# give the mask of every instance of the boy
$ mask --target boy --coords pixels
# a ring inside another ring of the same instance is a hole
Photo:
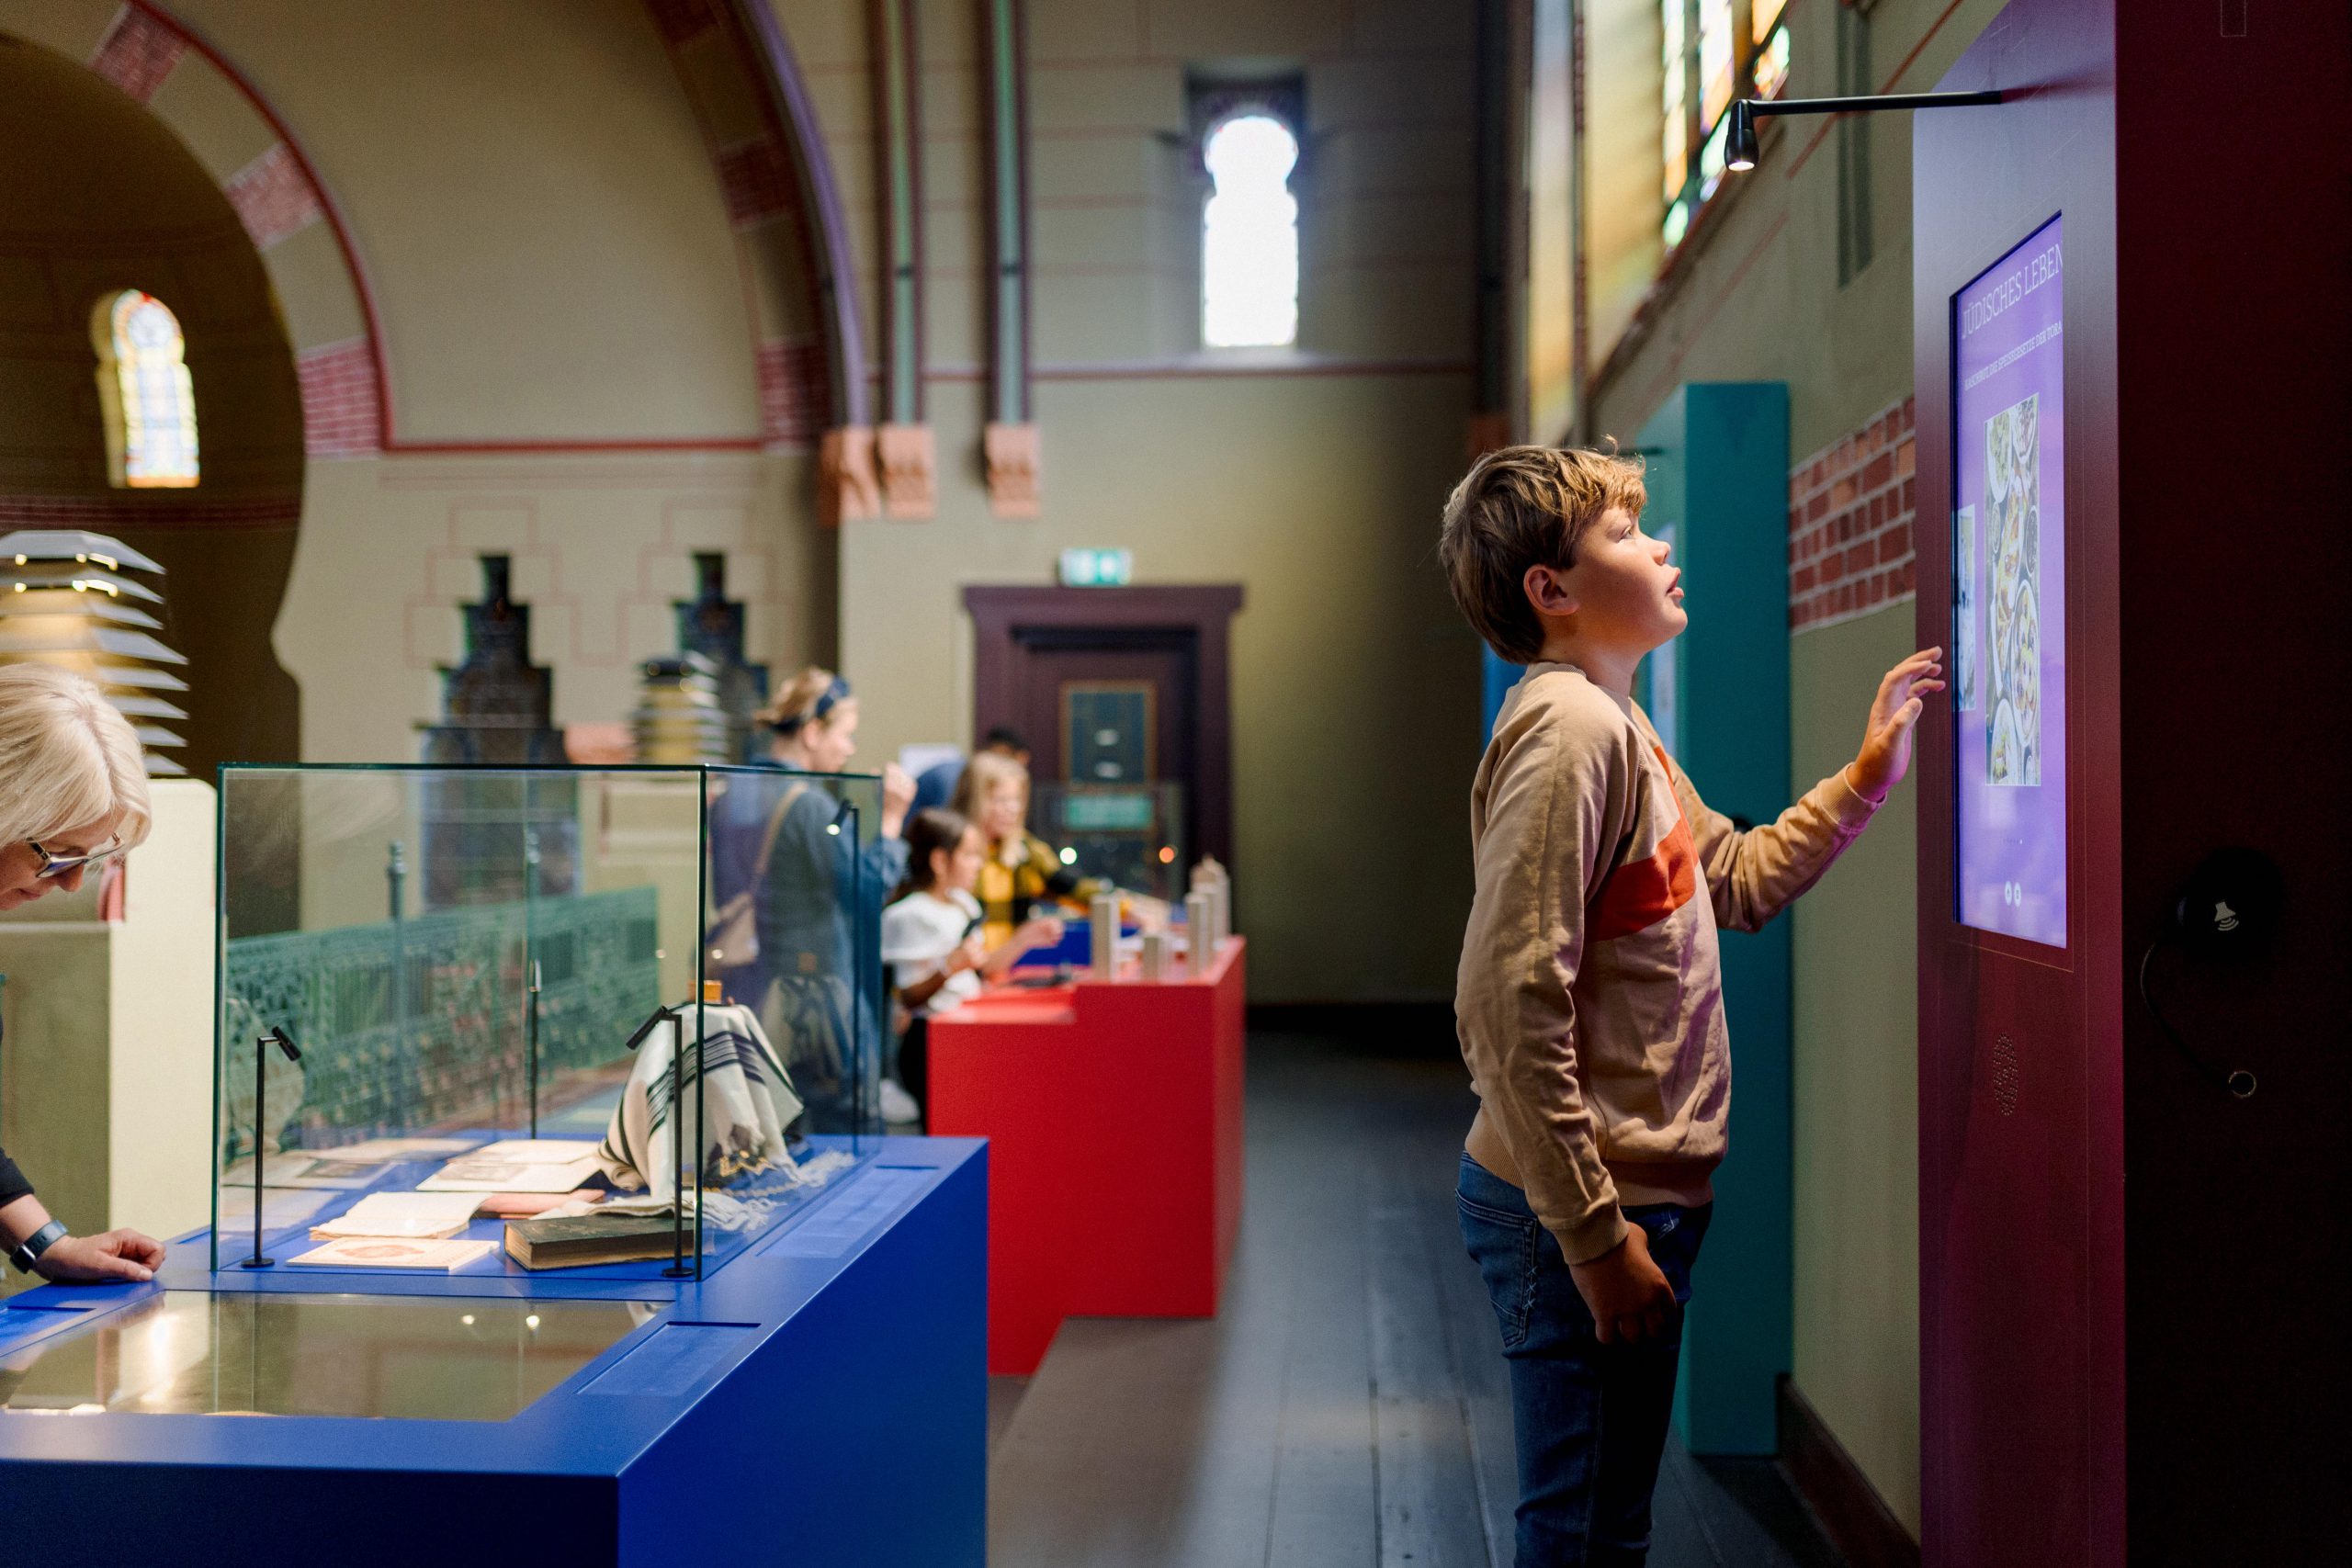
[[[1882,681],[1858,757],[1767,827],[1744,831],[1703,804],[1630,694],[1638,661],[1687,626],[1679,572],[1638,525],[1645,496],[1638,463],[1594,452],[1514,446],[1479,459],[1447,502],[1439,548],[1457,604],[1498,655],[1530,668],[1505,702],[1473,784],[1476,892],[1456,983],[1458,1038],[1481,1102],[1460,1166],[1458,1201],[1464,1239],[1490,1291],[1510,1362],[1521,1496],[1517,1510],[1518,1568],[1640,1563],[1646,1555],[1653,1487],[1669,1416],[1690,1270],[1711,1214],[1711,1174],[1724,1154],[1730,1075],[1716,928],[1756,929],[1820,877],[1905,774],[1924,694],[1942,689],[1939,649],[1913,654]]]

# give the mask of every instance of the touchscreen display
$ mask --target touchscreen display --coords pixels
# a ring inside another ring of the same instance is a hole
[[[1966,925],[2063,948],[2067,938],[2063,219],[2053,219],[1955,295],[1952,301],[1953,509],[1951,544],[1953,621],[1950,659],[1956,761],[1956,918]]]

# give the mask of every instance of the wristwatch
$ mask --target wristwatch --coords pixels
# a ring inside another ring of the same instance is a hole
[[[70,1233],[62,1222],[51,1220],[9,1251],[9,1259],[18,1270],[28,1273],[33,1272],[39,1258],[52,1246]]]

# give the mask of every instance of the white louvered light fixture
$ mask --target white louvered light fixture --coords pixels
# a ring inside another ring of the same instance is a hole
[[[185,739],[160,722],[188,717],[165,694],[185,693],[188,685],[172,670],[187,665],[186,658],[149,634],[163,625],[139,604],[161,605],[162,595],[126,573],[164,574],[162,565],[112,538],[82,530],[25,530],[0,536],[0,663],[40,662],[72,670],[98,682],[107,700],[130,717],[147,752],[146,764],[151,774],[183,774],[186,767],[158,750],[186,746]]]

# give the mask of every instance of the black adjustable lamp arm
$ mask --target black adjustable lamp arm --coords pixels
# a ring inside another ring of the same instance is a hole
[[[1842,96],[1804,99],[1739,99],[1731,104],[1725,133],[1726,165],[1734,171],[1753,169],[1758,154],[1755,118],[1759,116],[1788,116],[1871,112],[1996,105],[2006,101],[2002,90],[1989,90]]]
[[[1993,105],[2005,101],[2002,90],[1838,96],[1804,99],[1780,98],[1742,100],[1754,114],[1784,116],[1839,113],[1861,113],[1880,111]]]
[[[628,1038],[625,1043],[625,1050],[635,1052],[663,1021],[675,1016],[676,1010],[668,1004],[657,1007]]]

